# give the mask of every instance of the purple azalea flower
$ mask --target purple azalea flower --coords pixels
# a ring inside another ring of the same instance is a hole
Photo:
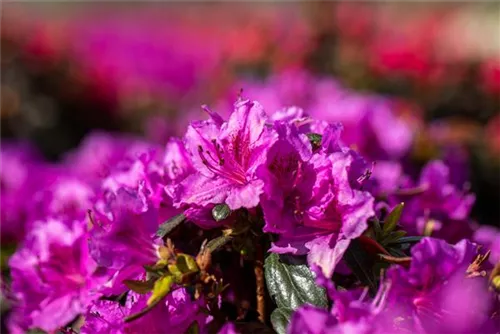
[[[466,270],[477,254],[477,247],[465,239],[455,245],[451,245],[442,240],[430,238],[425,238],[412,248],[412,260],[410,268],[406,269],[400,266],[390,268],[387,273],[388,279],[393,283],[387,299],[387,314],[392,316],[394,320],[393,325],[397,328],[426,333],[442,332],[469,333],[490,332],[485,325],[489,321],[492,303],[492,296],[488,294],[488,288],[487,277],[466,277]]]
[[[452,242],[472,236],[472,229],[468,220],[471,209],[475,201],[475,196],[464,192],[458,189],[449,182],[449,169],[442,161],[432,161],[426,165],[422,171],[419,182],[414,187],[406,188],[402,188],[399,195],[389,197],[389,202],[393,204],[404,202],[405,206],[401,219],[402,225],[412,233],[423,234],[431,232],[433,236]],[[412,193],[412,189],[419,190],[414,194],[405,195],[404,192]]]
[[[386,319],[382,317],[382,312],[384,308],[387,295],[390,285],[383,283],[373,300],[367,300],[367,290],[338,291],[333,285],[333,282],[323,274],[320,268],[312,267],[317,276],[316,280],[319,285],[325,287],[331,300],[333,305],[330,311],[310,305],[305,305],[301,307],[292,315],[288,329],[288,333],[292,334],[299,333],[322,334],[336,333],[340,334],[361,333],[385,333],[388,328],[384,328]]]
[[[449,145],[444,147],[443,160],[447,166],[450,166],[449,177],[449,183],[450,183],[458,187],[462,187],[467,184],[470,180],[471,176],[471,171],[469,165],[470,158],[466,148],[456,145]]]
[[[117,302],[106,300],[95,300],[89,307],[85,315],[85,321],[80,331],[82,334],[89,333],[100,333],[119,334],[124,333],[123,327],[124,327],[123,319],[130,314],[130,303],[131,297],[127,297],[127,303],[124,307]]]
[[[177,183],[181,181],[189,175],[193,173],[194,169],[191,162],[189,154],[185,147],[184,143],[178,138],[171,138],[166,146],[164,159],[163,162],[166,174],[169,180],[175,183]]]
[[[286,107],[281,109],[277,109],[277,111],[273,113],[268,117],[272,121],[281,121],[290,123],[293,122],[304,119],[305,117],[304,109],[294,106],[290,107]]]
[[[276,111],[282,110],[284,107],[295,106],[305,108],[309,106],[310,98],[309,91],[314,91],[309,87],[314,87],[315,83],[314,78],[305,71],[299,70],[288,70],[269,77],[265,82],[253,80],[240,81],[231,87],[231,92],[236,92],[243,88],[243,93],[248,96],[252,96],[263,104],[269,110],[271,115]],[[234,94],[230,94],[232,100]]]
[[[103,294],[118,294],[126,290],[126,286],[121,283],[126,279],[136,279],[145,273],[142,265],[152,265],[158,260],[157,247],[154,238],[158,225],[158,212],[147,199],[145,190],[142,186],[138,191],[120,187],[116,194],[110,194],[108,201],[108,213],[111,217],[103,214],[97,215],[96,225],[92,227],[89,242],[91,255],[98,265],[108,270],[110,280],[103,288]]]
[[[111,16],[97,20],[93,17],[83,18],[72,23],[71,29],[73,38],[70,39],[69,50],[85,72],[100,89],[99,94],[107,93],[109,99],[139,99],[138,92],[163,99],[171,103],[179,103],[185,100],[187,94],[216,69],[221,59],[220,46],[214,38],[207,38],[206,34],[194,33],[175,17],[165,19],[164,15],[159,19],[154,17],[154,13],[147,13],[148,20],[129,19],[119,16]],[[203,55],[199,51],[200,45],[203,45]]]
[[[265,82],[257,82],[251,81],[239,83],[236,90],[233,86],[232,92],[243,87],[245,94],[249,94],[265,105],[272,120],[289,120],[293,117],[299,116],[299,110],[304,109],[308,115],[300,111],[300,117],[309,116],[321,121],[343,123],[345,130],[342,138],[346,144],[354,147],[367,158],[371,160],[392,160],[402,158],[409,150],[413,141],[415,129],[409,122],[396,114],[392,100],[372,95],[357,93],[344,88],[335,81],[321,78],[315,78],[302,71],[288,71],[278,75],[272,76]]]
[[[144,316],[129,323],[124,323],[123,319],[127,316],[138,312],[146,306],[147,296],[130,292],[124,307],[116,302],[100,300],[94,301],[92,305],[88,308],[85,318],[85,322],[81,330],[82,334],[91,333],[149,333],[153,334],[174,333],[184,333],[193,322],[197,322],[200,329],[203,329],[205,325],[210,319],[207,315],[201,312],[203,304],[203,299],[193,301],[185,288],[178,288],[169,293],[164,301],[157,305],[149,312]]]
[[[218,122],[211,120],[192,123],[188,128],[185,139],[187,148],[191,155],[192,163],[197,172],[190,175],[173,190],[174,203],[178,206],[186,204],[195,204],[203,206],[211,204],[225,203],[233,210],[241,208],[253,208],[259,204],[259,197],[263,190],[264,183],[256,177],[255,173],[258,166],[263,163],[267,151],[272,144],[274,137],[273,133],[265,124],[267,118],[262,107],[259,103],[246,100],[235,103],[235,109],[228,121],[219,126]]]
[[[166,160],[162,162],[163,157],[166,153],[154,146],[148,146],[144,151],[137,153],[135,159],[126,158],[122,161],[123,163],[116,167],[102,182],[101,189],[104,193],[109,192],[115,193],[123,187],[129,189],[138,191],[144,194],[150,202],[158,211],[158,224],[181,212],[172,206],[172,197],[165,191],[165,186],[171,182],[168,173],[169,164]]]
[[[325,310],[308,305],[306,305],[297,310],[292,317],[287,332],[290,334],[306,333],[311,334],[354,334],[352,333],[368,334],[385,333],[377,324],[373,322],[375,320],[368,318],[362,318],[356,321],[349,321],[341,322],[333,315]]]
[[[87,236],[84,226],[79,221],[71,224],[57,220],[36,221],[23,244],[11,258],[9,262],[12,278],[12,289],[15,300],[14,315],[13,319],[19,319],[20,323],[10,323],[15,328],[40,328],[47,331],[52,331],[71,322],[76,316],[83,312],[92,299],[91,289],[100,282],[92,277],[96,265],[88,255]]]
[[[385,161],[377,161],[374,166],[372,174],[370,178],[372,182],[371,186],[367,188],[373,193],[373,194],[383,196],[394,193],[398,189],[404,184],[405,180],[405,176],[403,172],[403,167],[399,162]]]
[[[367,133],[363,139],[362,144],[358,144],[363,155],[374,160],[389,159],[400,159],[406,155],[410,149],[413,142],[414,134],[414,130],[411,124],[406,120],[396,115],[390,101],[380,98],[370,97],[367,102],[370,106],[368,111],[364,118],[366,125],[366,130],[361,133]],[[374,145],[379,151],[374,149]]]
[[[82,178],[92,183],[98,183],[104,178],[108,176],[111,172],[125,163],[129,166],[130,162],[125,161],[128,159],[135,159],[139,153],[148,151],[152,145],[132,137],[112,135],[101,132],[94,132],[85,138],[79,147],[74,151],[66,155],[64,162],[64,166],[68,168],[74,175]]]
[[[319,265],[327,276],[331,276],[337,264],[341,259],[351,240],[361,235],[367,227],[367,219],[374,215],[373,205],[374,199],[369,193],[352,187],[353,177],[357,170],[355,166],[356,156],[348,149],[327,154],[326,151],[341,146],[328,140],[324,141],[324,151],[311,155],[309,143],[291,126],[276,124],[280,138],[268,152],[266,163],[259,170],[259,175],[265,182],[265,191],[260,200],[266,222],[265,231],[279,234],[279,239],[270,250],[279,253],[308,254],[309,265]],[[325,138],[337,138],[338,127],[331,127],[325,134]]]
[[[340,122],[344,125],[343,141],[348,145],[355,146],[357,150],[370,160],[389,160],[402,158],[408,151],[412,143],[415,131],[407,121],[397,116],[390,100],[376,96],[358,93],[333,85],[323,84],[321,89],[317,89],[310,105],[306,108],[312,117],[329,122]]]
[[[45,180],[44,184],[40,187],[41,189],[33,194],[33,205],[31,214],[34,219],[44,219],[45,217],[52,216],[63,218],[65,220],[83,220],[88,210],[92,208],[95,198],[95,192],[90,185],[73,176],[65,175],[67,171],[59,169],[54,170],[47,171],[43,174]]]
[[[153,190],[154,186],[153,183],[162,181],[164,171],[160,168],[160,164],[156,160],[157,151],[152,147],[140,153],[132,161],[131,159],[129,164],[124,164],[120,167],[113,170],[110,175],[103,180],[102,187],[104,190],[108,190],[115,192],[122,187],[127,187],[132,189],[136,189],[142,181],[145,183],[149,190]]]
[[[32,147],[26,144],[17,144],[6,142],[2,142],[0,153],[0,190],[1,194],[0,198],[1,214],[1,240],[4,245],[21,240],[23,239],[29,212],[28,208],[30,204],[29,199],[37,189],[37,187],[41,181],[37,172],[36,172],[43,164]]]

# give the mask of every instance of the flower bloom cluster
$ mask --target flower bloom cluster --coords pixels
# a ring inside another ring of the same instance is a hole
[[[411,144],[412,136],[407,124],[398,119],[384,101],[352,94],[329,83],[316,83],[330,93],[309,102],[310,114],[296,106],[266,110],[259,102],[240,98],[226,117],[206,107],[207,119],[190,122],[183,138],[171,138],[163,148],[136,138],[115,137],[100,133],[92,135],[77,149],[56,165],[43,162],[28,148],[2,144],[2,236],[21,243],[10,260],[12,311],[7,322],[11,333],[22,333],[34,328],[52,332],[79,322],[81,333],[183,333],[193,328],[208,332],[220,303],[209,302],[210,296],[196,293],[188,285],[168,282],[169,293],[158,303],[153,290],[130,289],[130,282],[149,282],[155,265],[172,255],[172,247],[155,234],[162,223],[175,215],[182,214],[201,231],[238,225],[233,216],[217,220],[211,216],[215,206],[225,205],[231,212],[243,212],[262,221],[262,231],[274,237],[268,252],[306,257],[309,267],[315,270],[318,284],[325,287],[334,305],[331,311],[304,305],[292,315],[288,329],[290,333],[371,333],[416,331],[426,333],[438,331],[489,332],[495,328],[494,308],[499,303],[488,290],[488,278],[471,267],[478,254],[478,245],[465,240],[452,245],[459,238],[473,238],[487,247],[498,244],[498,232],[493,240],[472,225],[468,217],[475,198],[449,180],[449,166],[439,161],[429,163],[418,178],[405,174],[405,164],[400,159]],[[362,236],[371,226],[371,220],[383,215],[402,201],[407,203],[400,222],[403,229],[413,234],[437,236],[442,239],[424,238],[411,249],[411,266],[391,266],[382,280],[379,293],[371,300],[358,290],[338,291],[330,279],[335,272],[345,270],[343,258],[352,241]],[[339,113],[352,111],[352,122],[345,118],[345,126],[333,120],[337,108]],[[236,328],[229,324],[222,331],[233,332]],[[491,259],[498,259],[498,251],[495,247]]]
[[[389,269],[386,280],[382,283],[376,296],[370,300],[365,290],[338,291],[331,282],[318,271],[317,283],[325,287],[334,305],[330,311],[311,306],[303,306],[293,316],[289,329],[290,333],[406,333],[410,332],[425,333],[443,332],[448,333],[495,333],[498,329],[498,320],[487,315],[495,313],[495,303],[494,296],[488,293],[486,277],[468,277],[465,272],[477,253],[477,247],[466,239],[453,246],[439,239],[426,238],[412,248],[412,265],[407,269],[397,266]]]

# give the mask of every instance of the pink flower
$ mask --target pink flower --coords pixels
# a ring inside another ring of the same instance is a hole
[[[69,224],[58,220],[36,221],[31,231],[27,236],[24,243],[12,257],[9,262],[12,276],[12,288],[15,300],[14,318],[19,322],[11,322],[12,328],[40,328],[47,331],[53,331],[73,320],[76,316],[83,312],[92,298],[91,289],[99,284],[99,280],[91,278],[96,267],[88,253],[87,236],[83,224],[76,222]]]
[[[309,265],[319,265],[327,276],[331,276],[337,264],[341,259],[351,240],[361,235],[367,227],[367,219],[374,215],[373,205],[374,200],[370,193],[353,188],[353,174],[358,172],[355,163],[358,157],[348,150],[327,153],[328,149],[340,148],[338,141],[334,143],[340,129],[330,126],[324,135],[326,145],[321,151],[312,155],[307,141],[290,125],[285,132],[283,124],[276,124],[280,138],[268,152],[266,163],[259,169],[259,175],[265,182],[265,191],[262,196],[261,203],[266,223],[265,231],[279,234],[279,238],[271,250],[279,253],[308,254]]]
[[[214,117],[210,120],[195,122],[189,126],[185,138],[187,148],[191,155],[192,163],[197,172],[188,177],[173,189],[174,204],[180,206],[187,204],[195,204],[203,206],[210,204],[225,203],[233,210],[241,208],[253,208],[259,204],[259,197],[263,190],[263,181],[256,178],[256,169],[265,159],[266,154],[274,139],[274,133],[265,125],[267,117],[260,103],[244,100],[236,102],[235,109],[228,121],[221,124],[219,119]]]

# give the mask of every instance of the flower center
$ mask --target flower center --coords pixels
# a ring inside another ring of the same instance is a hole
[[[234,181],[236,183],[241,184],[245,184],[247,181],[244,169],[239,164],[235,163],[228,163],[225,158],[225,152],[220,145],[215,139],[212,139],[212,144],[215,151],[215,156],[208,150],[204,150],[200,144],[198,147],[198,153],[202,162],[211,172],[215,174]]]

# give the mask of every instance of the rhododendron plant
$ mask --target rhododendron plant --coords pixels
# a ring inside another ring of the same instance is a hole
[[[10,281],[3,291],[12,308],[6,323],[12,334],[38,330],[53,333],[268,333],[434,333],[438,331],[465,333],[496,333],[499,328],[499,296],[498,233],[478,229],[469,216],[475,196],[451,182],[449,168],[444,161],[434,161],[425,166],[418,181],[403,159],[413,135],[405,123],[377,98],[352,95],[345,91],[334,93],[325,81],[317,89],[331,95],[319,97],[302,107],[283,104],[276,110],[266,110],[266,104],[240,97],[229,111],[204,107],[205,120],[192,120],[182,138],[170,138],[163,147],[138,139],[94,134],[59,164],[48,164],[25,148],[12,151],[12,146],[2,146],[2,232],[22,241],[9,261]],[[352,112],[354,121],[341,125],[333,115],[336,108]]]

